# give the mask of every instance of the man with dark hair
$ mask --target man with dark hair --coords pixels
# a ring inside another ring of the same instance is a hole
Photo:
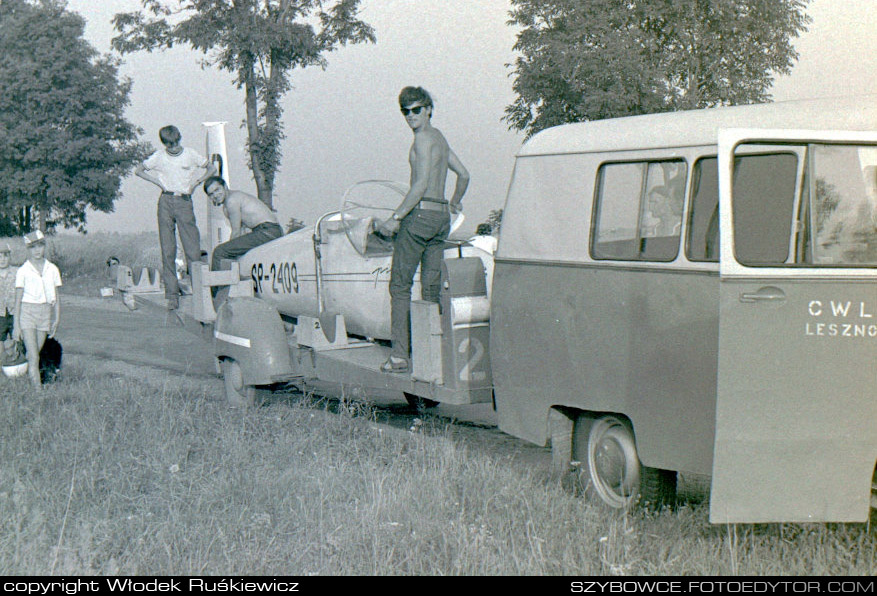
[[[392,353],[381,367],[382,372],[409,372],[411,290],[415,273],[419,264],[422,299],[438,303],[443,250],[450,228],[450,213],[460,213],[460,203],[469,183],[469,174],[440,131],[432,125],[433,102],[428,92],[420,87],[405,87],[399,95],[400,109],[414,135],[414,141],[409,152],[410,176],[410,188],[403,201],[378,229],[378,233],[387,237],[395,235],[390,284]],[[449,169],[456,174],[455,190],[450,201],[445,200],[445,185]]]
[[[263,201],[245,192],[228,189],[224,179],[218,176],[212,176],[204,182],[204,190],[215,206],[222,206],[224,214],[228,218],[231,228],[231,239],[215,247],[211,263],[211,270],[219,270],[222,259],[234,259],[244,254],[251,249],[282,236],[283,232],[276,215]],[[243,233],[243,228],[249,229],[249,233]]]
[[[176,231],[177,227],[188,265],[201,259],[200,234],[196,223],[191,196],[194,189],[207,178],[216,173],[215,166],[194,150],[180,146],[181,135],[177,127],[170,125],[159,130],[159,137],[165,148],[154,153],[135,169],[135,174],[161,188],[157,211],[159,236],[162,256],[162,276],[169,310],[178,308],[180,291],[176,271]]]

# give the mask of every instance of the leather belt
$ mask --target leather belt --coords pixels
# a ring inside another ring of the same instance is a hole
[[[422,198],[420,202],[417,204],[417,208],[422,209],[446,212],[449,212],[449,206],[448,202],[438,199],[426,198]]]
[[[189,199],[191,198],[191,194],[174,193],[167,191],[163,191],[161,194],[165,196],[175,197],[176,198]]]

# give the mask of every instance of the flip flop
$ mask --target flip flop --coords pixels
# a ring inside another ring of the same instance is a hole
[[[391,355],[380,367],[380,371],[386,373],[405,373],[409,371],[409,361],[406,359],[395,359]]]

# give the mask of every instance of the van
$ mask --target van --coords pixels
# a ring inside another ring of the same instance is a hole
[[[601,499],[620,508],[634,495],[660,502],[673,496],[678,472],[711,475],[710,519],[714,522],[807,521],[866,521],[869,515],[877,442],[877,97],[856,97],[666,113],[559,126],[534,135],[519,151],[503,215],[502,234],[495,259],[490,341],[497,414],[501,430],[541,445],[550,442],[560,461],[572,460]]]

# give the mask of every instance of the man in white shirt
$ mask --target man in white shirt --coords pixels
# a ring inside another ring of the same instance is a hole
[[[162,259],[162,278],[169,309],[178,309],[180,292],[176,271],[176,228],[179,227],[179,235],[188,264],[201,260],[200,234],[196,224],[192,201],[193,190],[207,178],[216,174],[215,166],[194,150],[180,146],[181,134],[175,126],[165,126],[158,132],[165,149],[154,153],[135,169],[136,175],[160,187],[162,191],[158,203],[158,225]]]

